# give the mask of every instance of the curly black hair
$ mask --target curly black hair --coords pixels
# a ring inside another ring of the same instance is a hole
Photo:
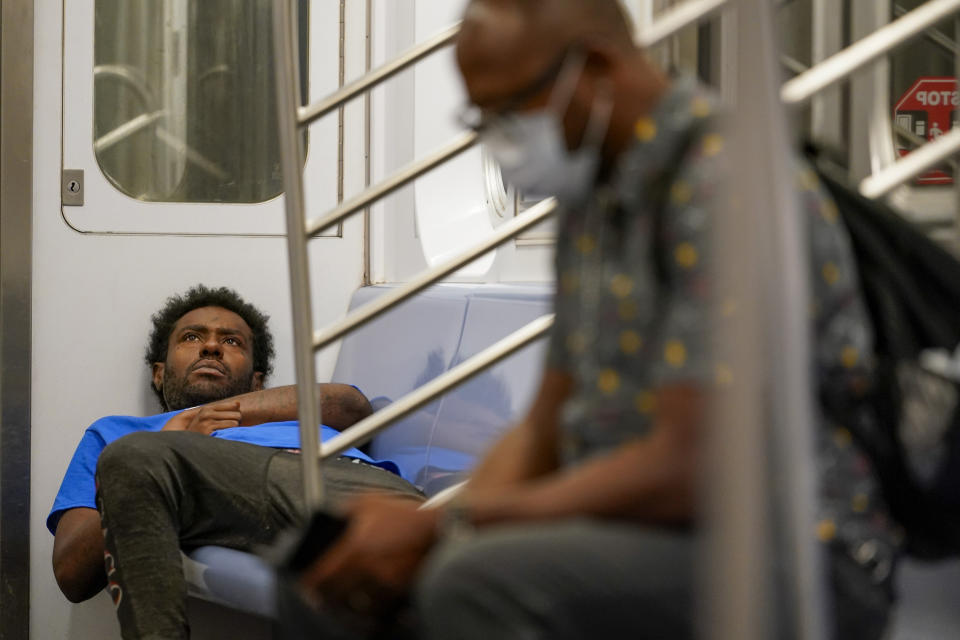
[[[245,321],[252,331],[253,339],[253,370],[264,373],[264,379],[272,372],[274,354],[273,337],[268,328],[269,316],[241,298],[237,292],[227,287],[211,288],[199,283],[183,294],[169,297],[163,307],[151,317],[153,327],[148,342],[145,355],[146,364],[151,368],[154,363],[166,361],[170,337],[177,321],[189,312],[202,307],[220,307],[237,314]],[[162,406],[166,405],[161,391],[151,385]]]

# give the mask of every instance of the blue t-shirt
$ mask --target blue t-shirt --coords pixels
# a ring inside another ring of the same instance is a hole
[[[147,417],[110,416],[97,420],[85,432],[68,467],[46,523],[51,533],[55,533],[58,522],[64,511],[79,507],[96,508],[95,495],[95,474],[98,457],[107,445],[118,438],[137,431],[159,431],[170,418],[179,412],[175,411]],[[214,431],[211,436],[239,442],[281,449],[296,449],[300,448],[299,426],[297,421],[263,423],[256,426],[231,428]],[[347,457],[358,458],[399,475],[399,468],[391,461],[376,461],[356,449],[350,449],[340,454]],[[326,441],[338,434],[337,430],[321,424],[320,435],[322,441]]]

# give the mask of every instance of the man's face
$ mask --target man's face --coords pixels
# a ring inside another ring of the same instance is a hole
[[[168,410],[177,410],[211,402],[241,394],[262,389],[264,374],[253,370],[253,338],[251,329],[239,315],[220,307],[201,307],[188,312],[177,321],[169,338],[165,362],[153,363],[153,383],[162,393],[166,401]]]

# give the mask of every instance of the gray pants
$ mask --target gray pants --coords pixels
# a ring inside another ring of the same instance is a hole
[[[434,640],[488,639],[509,640],[608,638],[682,639],[693,638],[693,536],[627,524],[574,520],[568,522],[489,529],[466,541],[449,544],[433,554],[418,585],[417,608],[425,639]]]
[[[246,551],[272,541],[278,532],[305,521],[299,455],[265,447],[228,441],[188,432],[144,432],[128,435],[106,446],[97,463],[97,501],[105,537],[108,589],[114,598],[123,638],[189,638],[185,612],[186,584],[183,574],[180,552],[205,545],[218,545]],[[336,508],[343,500],[362,491],[383,491],[423,499],[415,487],[386,470],[346,458],[335,458],[322,466],[329,508]]]
[[[485,529],[467,540],[449,543],[432,554],[418,584],[416,605],[422,637],[428,640],[513,640],[619,638],[682,640],[695,637],[694,602],[696,543],[694,535],[636,525],[583,519],[539,525],[511,526]],[[891,602],[888,586],[872,583],[867,572],[839,551],[832,551],[828,575],[834,604],[832,637],[841,640],[876,640],[882,637]]]

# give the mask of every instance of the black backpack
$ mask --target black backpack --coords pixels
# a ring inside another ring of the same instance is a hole
[[[960,378],[950,374],[949,365],[960,342],[960,261],[884,203],[865,198],[835,174],[824,159],[811,157],[823,185],[834,199],[850,235],[866,303],[874,325],[877,369],[869,404],[874,419],[863,419],[862,407],[842,406],[843,399],[822,397],[826,413],[848,427],[874,465],[892,516],[904,528],[907,552],[918,558],[933,559],[960,554]]]

